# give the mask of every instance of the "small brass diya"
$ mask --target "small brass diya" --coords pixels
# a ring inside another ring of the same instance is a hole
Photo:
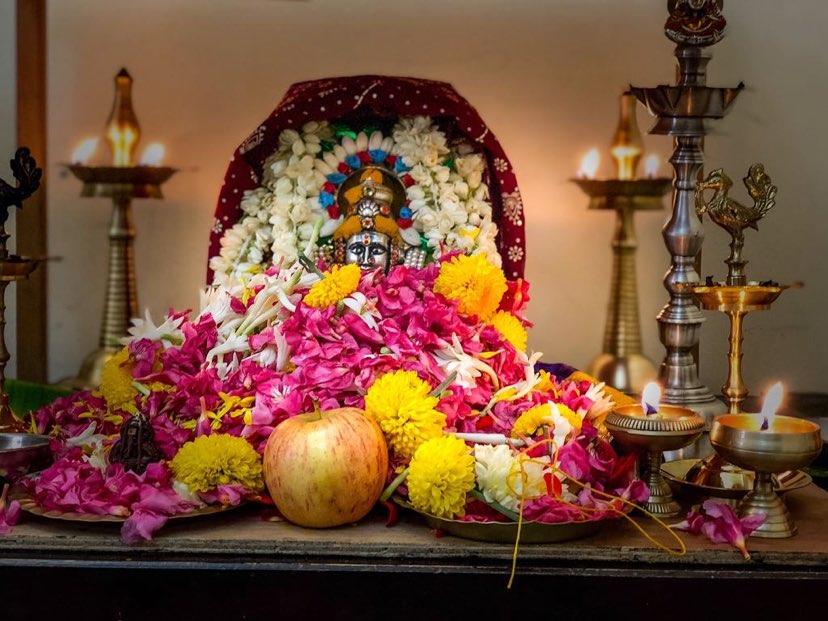
[[[753,536],[768,538],[786,538],[796,534],[796,527],[786,507],[775,490],[772,475],[805,467],[819,455],[822,447],[822,440],[819,426],[811,421],[794,417],[774,415],[766,417],[759,414],[726,414],[714,420],[710,433],[711,443],[719,455],[732,464],[755,472],[753,490],[740,502],[738,510],[740,515],[765,514],[765,520],[762,526],[753,532]]]
[[[673,405],[659,404],[655,412],[648,415],[645,404],[633,404],[616,407],[607,417],[605,424],[615,440],[624,448],[631,451],[646,451],[647,457],[646,472],[638,474],[645,479],[650,491],[650,496],[642,508],[661,517],[673,517],[679,514],[680,506],[673,498],[671,489],[661,472],[663,452],[678,450],[694,442],[704,430],[704,419],[691,409]]]

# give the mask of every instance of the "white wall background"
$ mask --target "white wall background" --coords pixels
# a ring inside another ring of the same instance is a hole
[[[586,211],[584,198],[568,180],[586,149],[608,144],[616,121],[617,94],[630,82],[651,86],[674,78],[672,47],[662,34],[666,3],[662,0],[515,0],[419,0],[415,2],[232,0],[54,0],[50,2],[49,39],[50,240],[50,252],[64,257],[50,268],[50,376],[55,379],[72,374],[96,340],[104,286],[108,205],[104,200],[78,199],[79,183],[57,173],[78,140],[101,129],[110,108],[113,75],[124,64],[136,78],[134,99],[146,142],[162,139],[169,147],[169,161],[186,169],[166,186],[167,201],[137,203],[137,262],[141,302],[158,315],[170,307],[192,307],[203,279],[211,215],[226,163],[238,143],[270,112],[291,82],[310,78],[370,72],[419,76],[449,81],[475,105],[501,141],[515,166],[527,211],[528,273],[534,288],[531,316],[536,323],[530,344],[550,358],[584,366],[600,347],[609,282],[611,215]],[[731,86],[744,79],[748,86],[718,134],[708,139],[709,166],[723,166],[738,179],[752,161],[763,161],[780,188],[778,205],[757,233],[748,233],[749,273],[754,277],[807,281],[807,288],[784,296],[773,311],[748,318],[746,379],[756,392],[778,377],[797,390],[827,390],[823,352],[828,344],[825,237],[828,214],[824,204],[828,138],[824,101],[828,100],[828,55],[823,32],[828,10],[823,0],[728,0],[725,12],[731,25],[727,39],[714,48],[710,83]],[[654,317],[666,299],[660,282],[668,262],[659,230],[667,214],[644,214],[638,218],[640,295],[646,354],[661,359]],[[712,315],[703,331],[702,378],[717,390],[723,381],[726,322]],[[708,225],[704,272],[721,274],[727,249],[725,236]],[[668,137],[648,137],[646,146],[666,158],[671,146]],[[650,125],[643,110],[639,117],[643,130]]]
[[[0,5],[0,86],[0,159],[0,177],[13,183],[8,163],[17,146],[16,141],[16,19],[15,4],[13,0],[1,0]],[[6,377],[14,377],[16,370],[16,287],[7,287],[5,302],[7,306],[6,315],[7,325],[5,334],[7,347],[12,357],[6,368]],[[12,212],[6,227],[12,238],[10,244],[14,247],[14,213]]]

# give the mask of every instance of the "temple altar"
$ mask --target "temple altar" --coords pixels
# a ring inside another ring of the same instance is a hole
[[[556,610],[563,617],[576,612],[585,615],[613,614],[619,607],[656,613],[671,608],[671,619],[690,618],[715,606],[722,615],[734,611],[763,618],[791,610],[791,596],[814,602],[822,600],[828,577],[828,492],[812,486],[790,495],[788,502],[797,519],[799,533],[795,538],[773,541],[751,538],[749,546],[753,562],[746,564],[732,548],[713,545],[702,537],[686,537],[687,554],[676,558],[654,548],[627,523],[611,524],[595,536],[565,543],[521,546],[514,589],[506,591],[513,546],[436,536],[413,517],[404,516],[398,525],[388,528],[376,514],[358,525],[326,530],[301,529],[284,522],[264,522],[258,509],[249,507],[208,519],[171,523],[162,535],[140,547],[122,545],[117,530],[31,518],[0,540],[0,581],[8,590],[37,590],[29,577],[36,575],[49,586],[50,597],[16,597],[25,607],[5,611],[20,614],[60,610],[64,598],[77,598],[77,586],[88,581],[110,590],[110,600],[98,602],[88,618],[130,618],[130,614],[161,613],[183,596],[189,597],[193,616],[199,611],[260,612],[285,591],[283,614],[301,610],[305,618],[322,618],[322,614],[356,614],[363,618],[447,618],[450,614],[504,618],[509,613]],[[451,598],[425,599],[426,592],[452,592]],[[645,524],[646,531],[658,538],[657,530]],[[784,586],[785,598],[777,597]]]

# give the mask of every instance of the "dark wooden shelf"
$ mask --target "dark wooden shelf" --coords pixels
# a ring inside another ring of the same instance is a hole
[[[243,508],[233,513],[168,524],[153,542],[131,548],[120,543],[117,525],[72,524],[29,517],[0,542],[0,598],[18,612],[28,611],[26,604],[41,612],[71,605],[83,584],[106,585],[106,593],[85,596],[107,598],[102,609],[129,619],[129,611],[141,611],[141,618],[159,608],[185,613],[180,597],[190,597],[187,611],[230,614],[232,618],[264,616],[270,605],[322,616],[369,618],[425,618],[414,611],[438,611],[507,613],[519,609],[543,611],[557,599],[561,611],[617,614],[616,606],[640,604],[644,597],[648,608],[678,605],[674,598],[705,593],[705,599],[687,599],[671,618],[683,618],[686,612],[708,610],[713,601],[722,612],[739,597],[741,611],[756,609],[766,614],[782,605],[780,590],[823,599],[828,578],[828,492],[812,486],[790,495],[788,503],[799,527],[799,535],[787,540],[749,540],[753,561],[747,562],[729,546],[715,545],[700,537],[682,535],[688,546],[688,554],[677,558],[655,548],[627,522],[610,523],[601,533],[583,540],[551,545],[525,545],[521,547],[514,591],[505,591],[513,547],[437,536],[413,516],[406,516],[396,527],[386,528],[377,515],[359,525],[327,530],[306,530],[286,523],[262,521],[258,508]],[[652,524],[644,524],[646,531],[667,541]],[[54,598],[37,598],[39,592],[55,593]],[[233,588],[248,593],[242,600]],[[187,594],[194,587],[200,595]],[[586,598],[588,592],[603,594]]]

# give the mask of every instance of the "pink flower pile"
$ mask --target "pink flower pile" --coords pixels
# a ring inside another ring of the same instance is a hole
[[[363,275],[358,290],[368,301],[360,314],[343,308],[314,309],[300,302],[306,288],[289,293],[295,309],[264,325],[246,337],[249,350],[244,356],[227,352],[209,361],[208,354],[222,339],[221,327],[209,313],[190,320],[182,313],[170,313],[168,319],[179,321],[183,342],[175,344],[142,338],[129,343],[129,369],[133,379],[150,394],[137,394],[132,405],[150,420],[156,443],[164,457],[171,460],[184,443],[204,434],[225,433],[245,438],[261,453],[272,429],[286,419],[319,406],[323,409],[363,405],[365,392],[380,374],[399,369],[412,370],[435,387],[447,377],[433,355],[457,339],[467,354],[487,353],[485,361],[497,374],[499,387],[484,373],[469,387],[452,386],[437,407],[446,414],[448,427],[460,431],[509,432],[516,418],[525,410],[551,397],[534,391],[520,400],[499,402],[485,415],[480,415],[497,389],[525,379],[527,359],[491,326],[457,312],[457,304],[432,291],[440,265],[419,270],[397,266],[386,276],[379,271]],[[131,413],[111,410],[97,392],[85,392],[64,398],[32,415],[36,431],[53,435],[56,463],[24,484],[43,509],[130,517],[122,532],[126,541],[148,538],[170,515],[190,511],[194,505],[177,494],[166,463],[153,464],[142,476],[126,471],[119,465],[96,463],[79,439],[85,434],[98,434],[105,454],[117,440],[121,422]],[[594,516],[604,516],[613,508],[594,491],[614,490],[636,499],[644,492],[629,483],[629,472],[617,473],[618,457],[587,425],[584,436],[567,448],[562,458],[566,470],[590,486],[581,492],[581,504],[594,509]],[[576,410],[589,408],[592,402],[586,395],[590,382],[553,381],[552,398]],[[573,519],[573,512],[550,501],[539,501],[527,507],[534,520],[556,521]],[[529,296],[525,282],[511,283],[500,307],[521,317]],[[251,415],[215,414],[227,397],[254,397]],[[209,502],[238,502],[244,491],[221,490],[200,499]],[[252,299],[238,295],[230,300],[231,313],[242,319],[251,308]],[[287,345],[288,365],[280,367],[267,354]],[[272,267],[267,276],[278,277],[278,270]]]

